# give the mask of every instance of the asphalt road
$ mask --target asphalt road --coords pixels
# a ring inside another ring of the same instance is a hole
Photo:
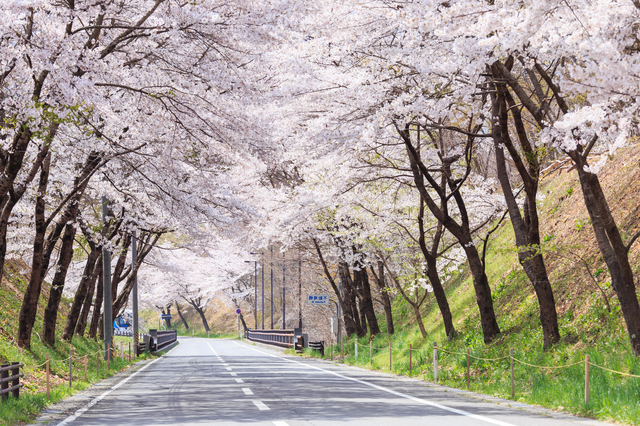
[[[455,394],[438,388],[358,369],[282,355],[278,352],[238,341],[185,338],[169,354],[149,364],[111,390],[91,401],[89,405],[56,425],[133,425],[140,426],[163,425],[239,425],[248,424],[276,426],[328,425],[347,424],[355,426],[393,425],[409,426],[426,425],[463,426],[477,425],[559,426],[604,424],[577,418],[554,418]]]

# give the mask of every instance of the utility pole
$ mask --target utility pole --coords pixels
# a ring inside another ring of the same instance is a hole
[[[113,329],[112,304],[111,273],[111,255],[107,247],[103,245],[102,251],[103,263],[103,316],[104,338],[104,342],[105,360],[111,360],[111,348]],[[102,213],[103,227],[108,225],[109,201],[104,195],[102,198]]]
[[[133,337],[134,351],[136,358],[138,354],[138,334],[139,330],[138,307],[138,292],[137,275],[137,271],[133,277],[134,281],[132,292],[133,299],[132,303],[133,307]],[[132,271],[135,271],[135,267],[137,260],[137,242],[135,230],[132,236]]]
[[[299,248],[299,257],[298,261],[299,271],[299,286],[298,290],[299,312],[299,321],[298,328],[302,329],[302,295],[301,268],[301,252]]]
[[[271,307],[270,311],[271,321],[271,330],[275,329],[274,328],[273,315],[273,248],[271,245],[270,248],[271,255],[270,262],[270,292],[271,298],[270,302]]]
[[[285,254],[283,251],[283,271],[282,292],[282,329],[284,330],[286,327],[285,315],[286,311],[285,288],[285,275],[286,271],[285,262]]]
[[[254,313],[255,327],[253,328],[257,329],[257,261],[254,261]]]
[[[264,293],[265,295],[264,288],[264,260],[264,254],[262,253],[261,252],[262,260],[261,272],[262,276],[262,296],[261,294],[262,300],[262,310],[261,308],[262,316],[262,329],[264,330],[265,325],[264,324],[265,315],[264,314]]]

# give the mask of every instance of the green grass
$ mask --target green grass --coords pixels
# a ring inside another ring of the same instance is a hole
[[[445,287],[457,334],[451,342],[447,340],[436,301],[430,297],[422,309],[422,317],[428,335],[424,338],[419,331],[411,308],[399,295],[392,301],[396,333],[390,337],[386,335],[384,315],[378,317],[383,332],[373,339],[373,359],[369,359],[369,335],[360,339],[350,336],[343,341],[345,353],[342,362],[389,373],[389,342],[392,348],[392,372],[433,382],[433,341],[438,344],[439,384],[466,389],[466,351],[478,358],[492,359],[508,357],[497,362],[471,358],[470,365],[470,390],[511,400],[509,349],[513,348],[515,358],[530,364],[555,367],[578,363],[571,367],[556,369],[540,369],[515,362],[514,373],[515,400],[589,417],[631,424],[640,424],[640,378],[625,377],[591,366],[590,371],[590,402],[585,404],[585,354],[589,355],[591,362],[617,371],[640,375],[640,361],[632,353],[618,302],[614,295],[610,300],[612,311],[608,312],[600,294],[592,289],[587,281],[582,282],[574,264],[558,262],[552,281],[559,305],[565,304],[558,319],[562,341],[547,351],[543,351],[543,337],[540,325],[537,299],[531,285],[519,264],[513,245],[513,233],[510,223],[505,222],[490,240],[486,271],[492,290],[492,296],[502,334],[490,344],[484,344],[470,275],[464,266],[446,282]],[[340,346],[334,345],[334,359],[340,359]],[[411,371],[409,367],[409,345],[413,347]],[[354,343],[359,342],[359,358],[355,358]],[[305,352],[304,356],[319,357],[318,352]],[[550,209],[554,199],[551,195],[545,208]],[[329,358],[330,348],[325,348],[325,358]],[[562,238],[554,236],[554,241]]]

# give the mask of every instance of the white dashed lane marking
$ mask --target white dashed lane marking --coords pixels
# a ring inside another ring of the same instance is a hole
[[[252,402],[257,406],[259,410],[263,411],[266,410],[270,410],[268,406],[266,405],[261,401],[257,400],[253,400]]]
[[[234,380],[238,383],[243,383],[245,382],[241,379],[237,378]]]
[[[243,391],[245,395],[253,395],[253,391],[252,393],[251,389],[247,388],[242,388]]]

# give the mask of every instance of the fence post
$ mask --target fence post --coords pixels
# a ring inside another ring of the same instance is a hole
[[[589,356],[587,353],[585,356],[585,404],[588,405],[589,403],[590,396],[589,381],[590,377],[589,376]]]
[[[370,339],[369,341],[369,364],[373,364],[373,342],[372,344]]]
[[[356,339],[355,344],[355,359],[357,362],[358,354],[358,342]]]
[[[344,340],[342,340],[341,343],[341,355],[342,361],[344,364]]]
[[[409,374],[411,377],[412,371],[412,344],[410,344],[409,351]]]
[[[128,357],[129,359],[129,361],[130,363],[132,358],[131,353],[131,342],[128,342],[129,349],[129,353]]]
[[[15,377],[12,381],[11,386],[14,387],[13,394],[14,398],[18,399],[20,390],[19,385],[20,380],[19,373],[19,369],[18,364],[19,366],[20,362],[12,362],[11,364],[16,367],[14,367],[11,371],[11,375]]]
[[[124,364],[124,345],[122,341],[121,343],[121,359]]]
[[[467,350],[467,357],[466,372],[466,376],[467,388],[469,391],[470,387],[470,351],[468,347]]]
[[[434,375],[434,382],[438,383],[438,354],[437,343],[433,341],[433,355]]]
[[[96,370],[97,378],[101,377],[100,376],[100,361],[99,352],[97,352],[96,355]]]
[[[392,351],[391,342],[389,342],[389,368],[391,372],[393,372],[392,365]]]
[[[9,376],[9,372],[8,370],[4,370],[0,372],[0,379],[7,379]],[[6,389],[9,387],[9,383],[5,381],[0,384],[0,390],[4,391]],[[3,393],[1,399],[2,401],[6,401],[9,397],[8,393]],[[5,367],[9,367],[9,364],[2,364],[0,367],[5,368]]]
[[[510,348],[510,353],[509,351],[510,359],[510,370],[511,390],[511,395],[513,399],[515,397],[514,376],[514,363],[513,352],[513,348]]]
[[[47,352],[46,357],[46,389],[47,399],[50,399],[50,366],[49,355]]]
[[[88,355],[85,354],[84,361],[84,381],[86,382],[88,381],[87,378],[88,358]]]
[[[69,386],[71,389],[72,385],[72,379],[73,381],[72,374],[73,361],[72,356],[72,348],[70,345],[69,350]]]

